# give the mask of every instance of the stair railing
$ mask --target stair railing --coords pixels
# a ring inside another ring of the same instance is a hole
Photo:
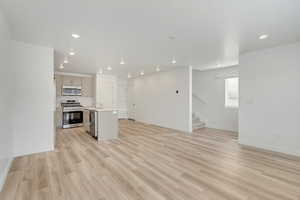
[[[207,104],[206,101],[205,101],[198,95],[194,93],[192,93],[192,97],[196,99],[200,102],[204,104]]]

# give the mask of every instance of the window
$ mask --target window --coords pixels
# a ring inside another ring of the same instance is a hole
[[[229,78],[225,79],[225,107],[234,108],[238,108],[239,106],[239,78],[235,77],[236,78]]]

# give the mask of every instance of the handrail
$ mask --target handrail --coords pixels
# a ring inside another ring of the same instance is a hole
[[[206,101],[205,101],[200,97],[196,94],[194,93],[192,93],[192,97],[196,99],[204,104],[206,104]]]

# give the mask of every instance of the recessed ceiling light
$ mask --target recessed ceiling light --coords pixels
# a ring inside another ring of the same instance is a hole
[[[259,39],[263,40],[264,39],[268,38],[270,36],[266,34],[262,34],[264,35],[259,36]]]
[[[176,64],[177,61],[176,61],[174,57],[171,62],[172,64]]]
[[[66,64],[69,63],[68,59],[66,57],[63,62]]]
[[[80,35],[76,34],[72,34],[72,37],[76,39],[80,38]]]
[[[62,63],[59,67],[60,69],[64,69],[64,65]]]
[[[103,69],[99,69],[98,73],[101,74],[103,74]]]
[[[156,68],[157,73],[158,72],[160,71],[160,67],[158,65]]]
[[[144,71],[141,71],[140,74],[142,77],[144,75]]]
[[[131,74],[129,72],[127,77],[130,78],[131,78]]]
[[[124,60],[125,59],[121,58],[120,64],[123,65],[125,64]]]
[[[112,68],[113,67],[109,66],[108,65],[107,70],[111,71],[109,70],[112,70]]]
[[[75,53],[76,52],[72,51],[70,52],[69,53],[70,57],[71,56],[75,55]]]

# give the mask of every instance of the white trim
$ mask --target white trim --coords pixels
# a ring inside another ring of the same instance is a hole
[[[233,71],[226,72],[218,73],[215,78],[218,79],[222,79],[233,78],[237,77],[238,79],[239,75],[239,71],[237,70],[231,70]]]
[[[95,75],[86,74],[76,73],[62,72],[55,71],[55,75],[62,75],[71,76],[86,77],[92,77]]]
[[[257,148],[255,149],[262,150],[271,151],[275,153],[284,154],[288,155],[289,156],[295,156],[300,157],[300,150],[298,149],[284,148],[281,146],[276,146],[268,144],[258,143],[253,144],[252,142],[246,141],[241,141],[241,139],[239,136],[238,143],[238,144],[244,146],[252,148]]]
[[[225,108],[230,109],[239,109],[239,106],[233,106],[225,105]]]
[[[198,67],[193,67],[193,70],[202,71],[208,71],[217,70],[229,68],[234,67],[238,67],[239,65],[239,63],[237,63],[235,64],[226,65],[225,67],[225,65],[221,67],[215,67],[217,66],[210,67],[212,66],[197,68]]]
[[[0,192],[1,192],[5,183],[7,176],[13,160],[13,158],[10,158],[7,163],[7,167],[6,165],[4,172],[1,174],[0,175]]]

